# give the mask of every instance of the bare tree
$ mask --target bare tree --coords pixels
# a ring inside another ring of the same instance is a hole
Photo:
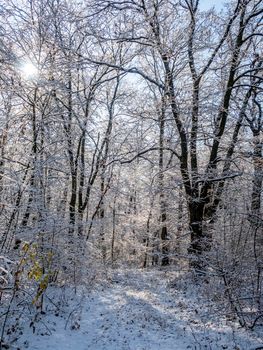
[[[202,259],[203,253],[211,247],[211,234],[205,228],[205,223],[213,221],[227,180],[240,175],[240,171],[231,169],[232,160],[241,124],[246,109],[251,98],[251,86],[246,87],[246,76],[251,73],[261,79],[258,74],[262,70],[261,65],[251,67],[250,50],[254,41],[261,37],[259,30],[259,19],[262,14],[262,9],[259,2],[247,1],[237,1],[235,7],[230,10],[225,20],[226,24],[222,26],[218,35],[213,38],[200,23],[198,6],[200,2],[186,0],[180,4],[162,1],[143,1],[136,2],[131,0],[126,2],[116,1],[101,1],[97,4],[95,12],[101,14],[106,10],[111,10],[113,14],[123,13],[130,18],[132,25],[128,24],[125,31],[120,30],[111,33],[107,39],[111,41],[132,43],[137,50],[139,58],[141,50],[148,53],[145,56],[149,62],[155,62],[154,68],[158,70],[160,79],[154,78],[150,71],[138,67],[122,65],[96,58],[87,59],[99,64],[117,68],[121,71],[139,75],[148,82],[164,91],[169,104],[171,114],[174,120],[180,143],[178,156],[183,184],[188,205],[191,240],[189,252],[193,256],[192,265],[198,269],[202,269],[203,263]],[[215,77],[220,70],[224,73],[221,80],[222,89],[219,93],[221,102],[217,104],[212,112],[214,119],[205,135],[201,133],[204,126],[200,121],[201,116],[205,113],[204,99],[207,94],[207,89],[213,89],[206,83]],[[244,100],[236,122],[233,126],[233,134],[229,134],[228,128],[236,111],[233,102],[236,98]],[[184,89],[183,84],[183,76],[186,72],[191,74],[192,86],[186,83],[185,92],[187,99],[191,94],[191,102],[184,98],[180,98],[180,88]],[[186,24],[178,25],[182,14],[190,19],[187,28],[187,39],[184,33]],[[200,158],[199,151],[204,145],[205,140],[206,163]],[[211,12],[208,22],[211,26],[215,17]],[[190,115],[185,115],[186,105],[190,110]],[[227,148],[222,145],[229,141]],[[177,23],[177,28],[172,27]],[[209,40],[207,45],[204,40]]]

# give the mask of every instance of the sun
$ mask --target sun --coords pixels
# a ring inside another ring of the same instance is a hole
[[[32,79],[37,77],[38,75],[38,70],[36,66],[32,63],[31,62],[27,62],[21,65],[21,73],[25,79]]]

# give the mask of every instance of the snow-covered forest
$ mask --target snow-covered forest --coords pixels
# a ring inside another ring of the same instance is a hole
[[[214,7],[204,0],[0,0],[0,349],[149,350],[220,349],[263,349],[263,117],[262,112],[263,88],[263,0],[231,0]]]

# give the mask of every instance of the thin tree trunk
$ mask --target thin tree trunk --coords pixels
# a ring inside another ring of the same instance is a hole
[[[112,231],[111,248],[111,261],[112,265],[114,261],[114,252],[115,246],[116,228],[116,198],[117,200],[116,195],[114,198],[112,212]]]
[[[29,195],[26,209],[22,219],[21,224],[22,227],[26,227],[28,224],[29,219],[32,212],[32,205],[34,200],[36,185],[36,169],[38,152],[37,137],[38,139],[37,122],[36,104],[37,98],[37,88],[35,88],[32,106],[32,131],[33,129],[32,150],[33,161],[32,168],[32,173],[30,179],[29,185],[30,185],[29,191]]]
[[[143,242],[145,246],[145,251],[143,263],[143,268],[145,268],[147,267],[148,257],[148,251],[150,240],[150,223],[152,218],[152,214],[154,199],[153,197],[150,204],[150,208],[147,220],[146,227],[146,237],[145,237]]]

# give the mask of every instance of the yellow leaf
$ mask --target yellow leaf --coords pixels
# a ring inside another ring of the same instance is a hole
[[[22,249],[25,253],[26,252],[28,251],[30,246],[28,242],[25,242],[22,247]]]

